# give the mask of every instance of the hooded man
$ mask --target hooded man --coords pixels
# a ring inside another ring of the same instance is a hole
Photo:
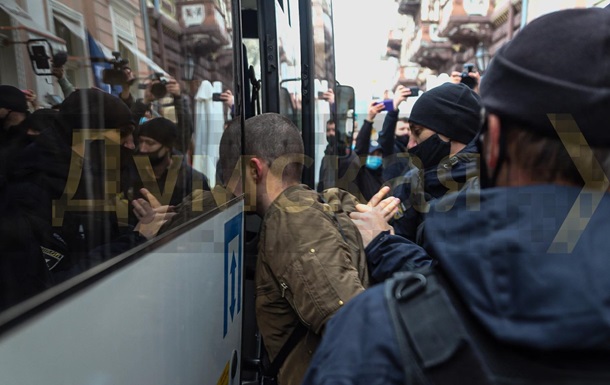
[[[164,205],[176,205],[196,189],[210,190],[208,179],[204,174],[193,169],[186,161],[186,157],[182,154],[177,152],[174,147],[178,136],[176,124],[166,118],[158,117],[145,122],[138,129],[138,154],[147,157],[136,157],[137,172],[133,186],[136,192],[142,187],[146,187]]]
[[[413,165],[403,177],[402,183],[395,187],[393,195],[401,199],[401,210],[393,224],[396,233],[414,241],[416,240],[417,228],[423,221],[423,215],[428,211],[429,201],[444,196],[447,192],[460,190],[470,178],[478,175],[478,152],[473,140],[481,127],[481,107],[479,95],[464,84],[445,83],[422,94],[414,104],[409,120],[411,138],[418,144],[408,150]]]
[[[26,98],[23,92],[17,88],[9,85],[0,85],[0,129],[2,129],[2,134],[4,137],[5,132],[12,128],[18,128],[26,119],[28,115],[28,107]]]
[[[0,213],[0,243],[2,250],[0,257],[0,311],[46,289],[52,285],[53,280],[45,261],[45,257],[41,248],[44,242],[44,237],[50,228],[50,200],[48,188],[40,161],[41,152],[27,133],[27,104],[25,96],[20,90],[12,86],[0,85]]]

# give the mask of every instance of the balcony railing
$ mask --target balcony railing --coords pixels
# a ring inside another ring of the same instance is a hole
[[[493,4],[488,0],[449,0],[442,7],[439,25],[439,36],[449,38],[452,42],[466,46],[475,46],[481,41],[489,40],[491,33],[491,21],[490,16],[493,11]]]

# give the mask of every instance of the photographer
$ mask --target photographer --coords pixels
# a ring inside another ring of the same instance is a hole
[[[119,97],[122,101],[126,103],[129,108],[133,108],[135,101],[131,93],[130,88],[136,80],[136,78],[129,66],[125,65],[122,69],[124,76],[124,80],[121,85],[121,92],[119,93]]]
[[[75,91],[75,88],[65,75],[64,65],[67,60],[67,52],[61,51],[55,55],[51,61],[52,62],[51,73],[54,76],[58,79],[58,83],[62,91],[64,98],[68,97],[71,93]]]
[[[156,74],[151,78],[146,80],[140,87],[144,87],[144,98],[136,101],[131,108],[135,120],[139,122],[141,118],[145,116],[146,112],[150,111],[151,103],[168,95],[172,95],[176,116],[176,124],[178,129],[177,138],[174,148],[183,154],[187,153],[190,147],[191,139],[194,130],[193,125],[191,112],[187,102],[183,98],[181,91],[180,85],[173,77],[160,74]]]
[[[465,63],[462,68],[458,65],[456,65],[451,73],[450,80],[452,83],[457,84],[463,83],[470,87],[474,92],[479,93],[479,85],[481,77],[480,74],[474,65],[470,63]]]

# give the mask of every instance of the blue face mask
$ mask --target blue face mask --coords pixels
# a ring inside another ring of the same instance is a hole
[[[139,125],[141,125],[147,121],[149,120],[149,119],[143,116],[139,121]]]
[[[381,156],[369,155],[366,160],[366,167],[372,170],[376,170],[380,168],[382,164],[382,158]]]

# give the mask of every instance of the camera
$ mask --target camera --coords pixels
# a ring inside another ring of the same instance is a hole
[[[151,76],[151,80],[158,80],[158,82],[152,85],[151,90],[151,92],[156,99],[160,99],[164,97],[167,93],[166,83],[167,85],[168,81],[169,80],[165,77],[163,73],[155,73]]]
[[[59,68],[63,66],[67,61],[68,60],[68,56],[66,51],[59,51],[52,56],[52,66],[55,68]]]
[[[218,92],[214,92],[212,95],[212,101],[215,102],[222,102],[222,99],[220,97],[220,93]]]
[[[466,85],[472,89],[476,86],[476,80],[468,75],[473,72],[474,72],[474,64],[470,63],[465,63],[467,64],[464,64],[463,72],[460,74],[461,78],[461,83],[465,84]]]
[[[411,93],[409,96],[417,96],[419,95],[419,91],[420,91],[419,87],[409,87],[409,89]]]
[[[127,82],[128,78],[124,71],[125,67],[129,64],[129,60],[121,58],[120,52],[115,51],[111,53],[115,56],[111,59],[106,59],[105,61],[111,64],[113,68],[104,69],[102,72],[102,81],[107,84],[112,85],[121,85]]]

